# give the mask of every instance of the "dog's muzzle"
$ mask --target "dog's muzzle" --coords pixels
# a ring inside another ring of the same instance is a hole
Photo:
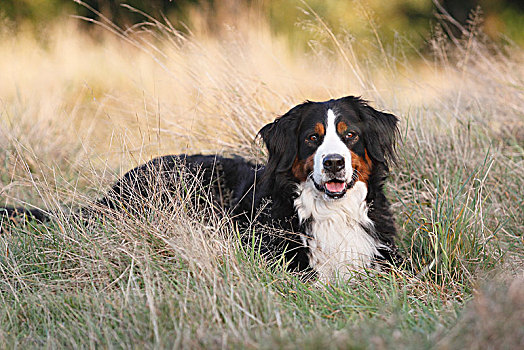
[[[310,178],[313,182],[316,189],[326,194],[329,198],[336,199],[342,198],[348,190],[354,186],[356,178],[354,173],[352,177],[348,183],[345,176],[345,160],[343,156],[339,154],[329,154],[324,157],[322,165],[324,172],[329,180],[317,183],[311,174]]]
[[[340,172],[345,169],[345,161],[343,156],[339,154],[329,154],[324,157],[323,162],[323,167],[326,172],[331,174],[336,175]]]

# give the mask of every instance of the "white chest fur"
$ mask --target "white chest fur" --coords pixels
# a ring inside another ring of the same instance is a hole
[[[348,191],[343,198],[336,200],[325,199],[323,194],[316,190],[310,179],[298,187],[299,195],[294,202],[300,221],[311,220],[308,235],[303,237],[303,243],[310,248],[310,266],[317,271],[321,280],[326,281],[336,277],[346,279],[350,278],[352,272],[370,266],[374,256],[379,255],[377,248],[379,243],[362,227],[372,229],[373,225],[367,214],[368,208],[365,200],[367,193],[367,188],[363,182],[357,181],[352,189]]]

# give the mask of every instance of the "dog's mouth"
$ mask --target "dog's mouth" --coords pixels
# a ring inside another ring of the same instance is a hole
[[[335,179],[324,183],[323,187],[324,191],[329,197],[334,198],[339,198],[343,196],[346,192],[348,187],[346,182],[339,180]]]
[[[352,188],[355,182],[354,176],[348,184],[345,180],[339,179],[334,179],[324,182],[321,184],[316,183],[312,177],[312,179],[316,189],[320,191],[325,193],[329,198],[336,199],[342,198],[348,190]]]

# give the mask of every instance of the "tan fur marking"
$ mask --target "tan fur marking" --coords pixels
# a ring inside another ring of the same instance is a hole
[[[296,179],[297,179],[301,182],[307,181],[307,177],[313,170],[314,154],[304,160],[299,160],[297,156],[292,166],[292,172]]]
[[[321,123],[316,123],[314,130],[319,136],[323,136],[325,133],[325,129],[323,124]]]
[[[355,153],[351,151],[352,165],[353,169],[357,172],[358,177],[358,181],[361,181],[367,184],[368,179],[371,172],[372,163],[368,156],[366,150],[365,153],[364,158],[359,156]]]
[[[344,122],[339,122],[337,125],[337,131],[339,134],[343,134],[348,128],[348,125]]]

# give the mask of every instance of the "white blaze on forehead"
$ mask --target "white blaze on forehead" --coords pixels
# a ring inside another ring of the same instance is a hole
[[[326,135],[324,141],[321,146],[328,154],[337,153],[343,155],[343,151],[347,151],[347,147],[345,145],[341,140],[337,133],[336,122],[336,117],[333,111],[330,108],[327,113],[326,131]]]
[[[328,109],[326,116],[326,132],[322,143],[316,151],[314,159],[314,170],[313,175],[315,182],[320,183],[331,180],[326,177],[323,166],[324,157],[330,154],[337,154],[343,156],[345,163],[345,177],[348,183],[351,178],[352,173],[351,162],[351,156],[350,151],[337,133],[336,122],[336,116],[332,109]]]

